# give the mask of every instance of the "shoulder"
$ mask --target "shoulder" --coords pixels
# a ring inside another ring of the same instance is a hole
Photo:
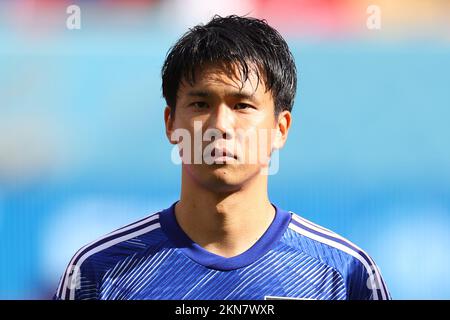
[[[311,256],[317,259],[338,271],[344,279],[350,295],[356,290],[358,291],[367,289],[367,295],[375,299],[387,299],[390,297],[379,269],[373,259],[362,249],[344,237],[330,230],[312,222],[289,210],[291,214],[291,220],[283,240],[286,244]]]
[[[164,235],[161,231],[160,218],[161,211],[152,213],[144,218],[129,224],[111,232],[84,246],[77,251],[70,261],[61,279],[55,296],[60,299],[73,299],[77,290],[83,285],[92,287],[96,285],[96,279],[100,278],[102,272],[106,272],[109,268],[126,258],[146,251],[153,245],[157,245],[166,239]],[[91,282],[84,285],[82,281],[87,282]]]

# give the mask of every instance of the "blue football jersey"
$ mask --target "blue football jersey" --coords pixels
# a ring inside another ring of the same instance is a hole
[[[273,204],[276,214],[270,226],[252,247],[237,256],[226,258],[207,251],[188,237],[178,224],[174,212],[175,202],[169,207],[111,233],[83,247],[74,255],[61,279],[54,299],[83,299],[212,299],[216,300],[237,299],[259,300],[264,299],[369,299],[373,300],[390,299],[390,295],[378,267],[369,255],[349,241],[333,232],[315,224],[290,211],[286,211]]]

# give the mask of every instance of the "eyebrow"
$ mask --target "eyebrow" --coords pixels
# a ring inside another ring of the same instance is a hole
[[[258,101],[257,100],[254,93],[252,94],[248,92],[244,91],[227,91],[226,93],[225,91],[225,96],[230,96],[234,98],[241,99],[245,99],[256,103]],[[192,90],[187,93],[188,96],[196,97],[209,98],[216,95],[213,91],[207,90]]]

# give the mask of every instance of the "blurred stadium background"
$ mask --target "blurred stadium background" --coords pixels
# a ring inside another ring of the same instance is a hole
[[[177,1],[18,1],[0,1],[0,299],[51,299],[66,264],[79,247],[116,228],[169,205],[178,198],[180,168],[170,162],[171,147],[164,136],[163,119],[164,102],[161,96],[160,69],[167,50],[188,27],[207,21],[215,14],[247,14],[265,19],[285,36],[295,56],[299,72],[298,96],[293,112],[294,120],[288,143],[281,153],[280,172],[270,178],[271,200],[347,237],[370,253],[378,263],[394,299],[450,299],[450,1],[394,0],[316,0],[278,1],[272,0],[222,1],[181,0]],[[66,7],[75,3],[81,7],[81,30],[68,30]],[[381,10],[381,30],[371,30],[366,27],[368,5],[378,5]]]

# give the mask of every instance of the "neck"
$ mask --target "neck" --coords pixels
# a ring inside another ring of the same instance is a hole
[[[182,184],[180,201],[175,206],[176,219],[183,230],[192,240],[207,250],[220,256],[229,257],[235,256],[249,249],[262,235],[267,229],[275,217],[275,209],[268,199],[267,186],[267,175],[258,174],[249,180],[236,191],[230,192],[217,192],[199,184],[182,169]]]

